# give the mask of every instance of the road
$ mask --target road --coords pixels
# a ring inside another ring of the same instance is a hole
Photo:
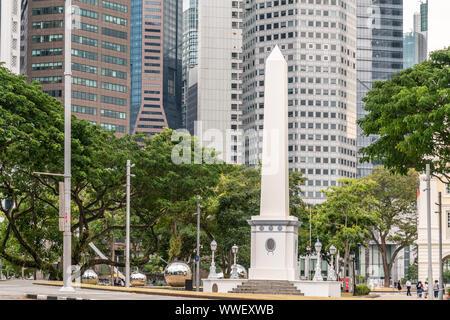
[[[185,297],[179,297],[156,295],[138,294],[119,292],[115,292],[99,290],[83,289],[78,289],[78,287],[74,293],[59,292],[59,287],[37,285],[33,285],[33,280],[10,280],[6,281],[0,281],[0,300],[9,300],[24,299],[26,294],[34,294],[56,296],[63,297],[88,299],[97,300],[193,300]]]

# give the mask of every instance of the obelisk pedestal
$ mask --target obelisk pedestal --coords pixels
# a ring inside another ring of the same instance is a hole
[[[297,218],[289,216],[288,134],[288,105],[287,64],[278,46],[275,47],[266,61],[265,75],[264,126],[261,189],[261,207],[259,216],[254,216],[248,222],[251,227],[251,266],[249,273],[249,280],[288,280],[293,281],[299,279],[299,271],[297,259],[298,237],[298,228],[300,224]]]

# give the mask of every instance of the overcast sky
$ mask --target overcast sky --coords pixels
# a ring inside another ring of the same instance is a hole
[[[428,35],[429,39],[429,52],[450,46],[450,0],[429,0],[429,31]],[[404,6],[404,32],[412,31],[413,27],[413,14],[420,11],[420,1],[416,0],[403,0]]]

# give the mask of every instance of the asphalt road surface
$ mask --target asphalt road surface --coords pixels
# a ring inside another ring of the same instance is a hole
[[[25,299],[25,294],[33,294],[55,296],[61,297],[78,298],[96,300],[194,300],[183,297],[178,297],[157,295],[139,294],[120,292],[115,292],[99,290],[83,289],[76,288],[74,293],[59,292],[59,287],[36,285],[33,284],[34,280],[8,280],[6,281],[0,281],[0,300],[8,300]]]

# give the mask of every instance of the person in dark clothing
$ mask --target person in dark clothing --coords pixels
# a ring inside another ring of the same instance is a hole
[[[401,286],[401,281],[399,280],[397,284],[397,287],[398,291],[401,291],[402,287]]]
[[[422,297],[422,293],[423,287],[421,282],[420,280],[417,284],[416,289],[417,287],[417,297],[420,298]]]

